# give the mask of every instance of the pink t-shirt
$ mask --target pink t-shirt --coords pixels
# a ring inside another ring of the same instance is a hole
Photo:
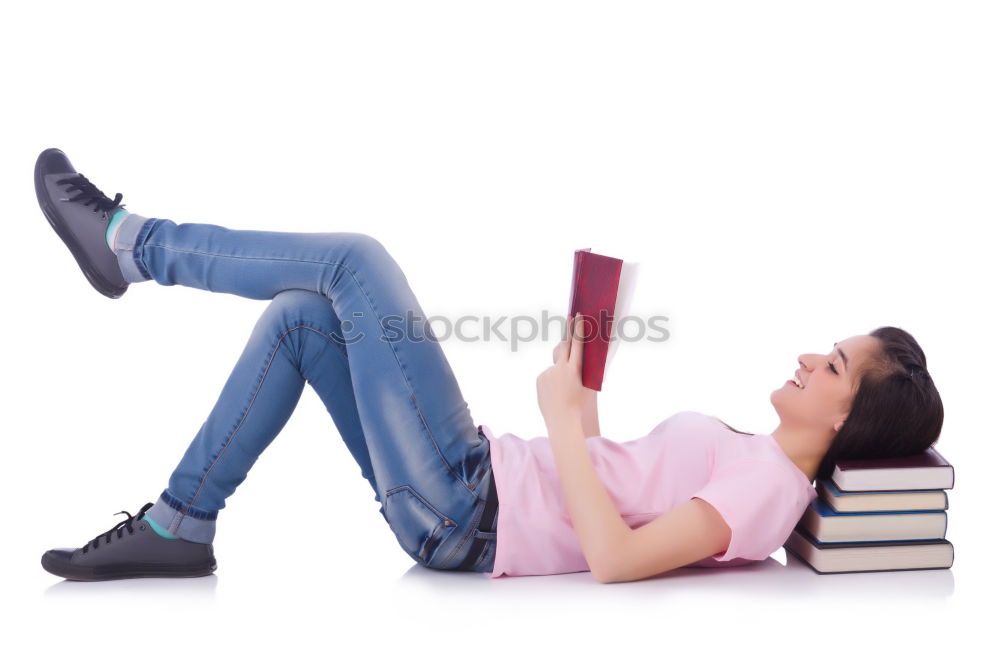
[[[745,435],[731,431],[714,417],[692,411],[682,411],[657,424],[646,436],[620,443],[596,435],[585,439],[592,461],[602,482],[626,523],[634,530],[695,496],[715,506],[733,531],[728,549],[689,565],[707,567],[727,567],[762,560],[781,547],[817,492],[808,477],[786,456],[772,435]],[[547,436],[524,440],[510,433],[495,437],[486,425],[481,426],[489,442],[499,503],[495,565],[490,577],[559,574],[589,570],[566,507],[554,458]]]

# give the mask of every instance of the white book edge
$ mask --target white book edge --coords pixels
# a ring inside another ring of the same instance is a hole
[[[615,309],[613,315],[612,335],[609,345],[608,353],[605,365],[605,371],[620,344],[618,330],[621,318],[627,315],[630,308],[637,281],[639,262],[623,262],[620,274]]]

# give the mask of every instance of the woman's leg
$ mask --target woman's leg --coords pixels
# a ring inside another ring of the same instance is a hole
[[[225,501],[243,481],[257,458],[283,428],[299,400],[307,380],[319,394],[347,446],[379,500],[379,492],[356,407],[346,351],[337,334],[339,324],[328,301],[320,295],[302,290],[287,290],[277,294],[257,322],[244,349],[211,412],[170,477],[168,485],[148,515],[170,533],[195,542],[213,542],[218,511],[225,507]]]
[[[272,299],[285,290],[305,290],[326,299],[321,307],[330,309],[325,326],[316,320],[319,312],[311,301],[308,309],[319,330],[345,323],[338,331],[348,366],[316,388],[325,392],[324,403],[336,401],[349,374],[357,423],[365,440],[384,515],[409,556],[430,567],[457,567],[485,503],[486,480],[490,476],[488,441],[477,430],[439,343],[423,325],[426,319],[403,273],[384,247],[370,236],[356,233],[319,233],[232,230],[218,225],[176,222],[132,215],[123,222],[114,246],[127,281],[153,280],[164,285],[184,285],[253,299]],[[241,416],[252,418],[263,401],[260,393],[276,392],[274,399],[267,398],[261,433],[250,433],[248,444],[237,443],[234,448],[241,452],[219,454],[225,439],[249,433],[245,427],[232,420],[232,406],[223,406],[226,416],[212,416],[201,456],[193,450],[190,466],[209,474],[244,455],[240,470],[226,471],[229,482],[174,497],[178,531],[183,531],[185,518],[209,518],[221,507],[218,496],[235,489],[242,468],[249,469],[257,455],[287,420],[298,396],[277,393],[281,387],[298,381],[290,374],[297,363],[300,371],[308,371],[304,354],[284,353],[285,339],[277,340],[274,319],[253,343],[258,349],[272,342],[288,370],[277,368],[274,387],[270,387],[273,359],[266,367],[259,355],[243,367],[259,390],[254,397],[244,383],[248,375],[232,378],[234,401],[247,400],[239,409]],[[303,351],[328,353],[330,342],[318,332],[296,332],[289,339],[302,338]],[[340,416],[350,430],[352,416]],[[283,318],[276,326],[298,320]]]

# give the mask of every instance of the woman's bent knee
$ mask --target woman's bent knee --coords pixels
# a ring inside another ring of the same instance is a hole
[[[382,262],[390,257],[386,248],[379,240],[369,234],[346,232],[328,233],[329,239],[329,249],[327,259],[332,264],[345,264],[354,269],[358,268],[365,264]]]
[[[279,318],[291,321],[305,320],[328,325],[332,324],[336,319],[330,300],[317,292],[300,289],[291,289],[278,292],[272,299],[266,313]]]

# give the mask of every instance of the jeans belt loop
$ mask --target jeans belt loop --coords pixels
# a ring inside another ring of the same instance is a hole
[[[481,532],[490,532],[498,510],[498,499],[493,471],[491,467],[486,503],[476,529]],[[467,554],[456,569],[463,570],[471,570],[475,564],[483,550],[490,541],[488,539],[473,536],[473,541]]]

